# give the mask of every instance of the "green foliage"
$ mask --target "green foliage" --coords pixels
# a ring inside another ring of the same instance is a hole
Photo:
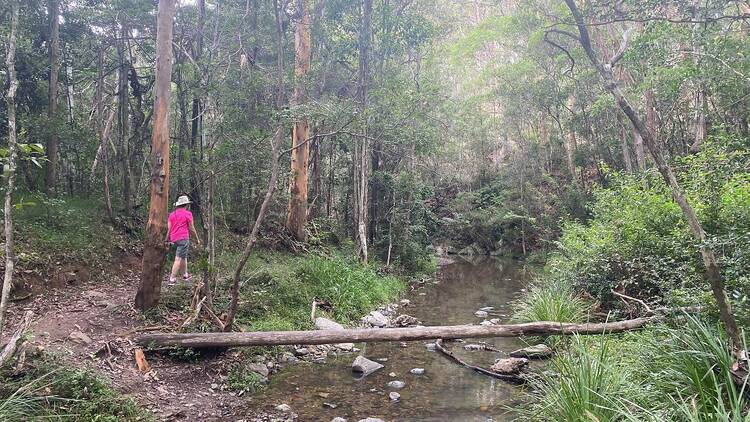
[[[534,285],[515,305],[513,320],[519,322],[549,321],[577,323],[585,322],[588,316],[589,305],[579,296],[574,293],[571,287],[562,283]]]
[[[242,287],[238,319],[239,323],[254,331],[306,329],[311,327],[310,314],[313,298],[331,304],[330,317],[342,323],[353,323],[373,309],[394,299],[404,290],[405,282],[398,278],[379,274],[374,266],[361,264],[354,256],[336,252],[331,256],[321,256],[313,254],[302,256],[257,250],[250,259]],[[232,259],[225,255],[222,267],[232,268]],[[226,306],[219,302],[218,307]]]
[[[64,421],[152,421],[151,413],[139,407],[133,399],[117,392],[104,380],[86,370],[70,368],[54,357],[42,357],[30,363],[26,373],[18,379],[6,372],[0,373],[0,421],[24,421],[32,419],[50,419]]]
[[[592,295],[608,306],[617,303],[610,289],[624,289],[628,294],[652,301],[676,304],[693,303],[707,291],[698,249],[679,208],[661,179],[651,172],[640,178],[613,173],[609,175],[609,187],[596,190],[591,210],[593,217],[585,223],[571,221],[564,224],[557,251],[547,263],[548,279],[566,283]],[[748,321],[747,292],[747,272],[750,246],[748,210],[750,195],[747,171],[741,167],[747,158],[747,151],[742,144],[725,137],[717,137],[709,141],[702,152],[679,162],[679,177],[706,230],[712,245],[718,254],[723,273],[742,318]]]

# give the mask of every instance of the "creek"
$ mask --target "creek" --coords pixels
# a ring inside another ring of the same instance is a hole
[[[383,364],[384,368],[362,379],[355,378],[350,366],[356,354],[344,354],[330,358],[324,363],[302,363],[289,367],[272,378],[267,389],[253,398],[251,404],[262,408],[285,403],[304,421],[329,421],[337,416],[354,421],[368,417],[377,417],[387,421],[512,421],[509,409],[523,400],[521,388],[477,373],[454,363],[437,352],[429,351],[423,341],[401,344],[397,342],[358,344],[363,356]],[[436,280],[414,288],[406,297],[412,302],[398,311],[416,317],[425,325],[479,324],[483,319],[473,315],[479,308],[494,307],[487,318],[497,318],[507,323],[511,312],[511,302],[516,299],[529,280],[529,274],[522,264],[510,259],[485,259],[478,262],[458,262],[442,266]],[[467,351],[461,346],[474,342],[467,338],[465,343],[446,343],[458,356],[472,363],[489,367],[500,354],[484,351]],[[526,345],[521,340],[513,338],[481,339],[498,349],[509,352]],[[406,386],[398,390],[388,387],[387,382],[401,380]],[[401,396],[397,402],[389,399],[390,391],[397,391]],[[424,368],[424,375],[415,375],[410,373],[411,368]]]

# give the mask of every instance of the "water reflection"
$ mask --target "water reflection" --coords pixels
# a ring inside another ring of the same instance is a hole
[[[521,399],[519,388],[461,367],[426,349],[423,342],[410,342],[405,348],[396,343],[373,343],[359,346],[366,357],[380,362],[386,367],[363,379],[356,379],[349,370],[354,355],[345,355],[322,364],[301,364],[287,369],[273,379],[266,392],[252,399],[252,404],[263,407],[272,407],[282,402],[290,405],[303,421],[329,421],[338,415],[352,421],[367,417],[378,417],[390,421],[501,421],[513,419],[506,412],[505,407]],[[491,317],[506,321],[510,312],[509,302],[513,300],[525,284],[527,276],[522,266],[512,260],[488,259],[477,263],[454,263],[441,268],[438,283],[417,288],[407,296],[413,302],[404,311],[420,320],[426,325],[478,324],[482,320],[474,316],[474,312],[481,307],[493,306]],[[465,352],[460,344],[448,344],[458,355],[478,364],[490,366],[495,357],[491,352]],[[510,351],[523,345],[516,339],[483,339],[499,349]],[[407,385],[399,391],[401,400],[393,403],[388,396],[390,389],[385,385],[394,379],[403,380]],[[424,375],[415,375],[408,372],[415,367],[425,368]],[[334,410],[323,403],[335,404]],[[388,373],[396,373],[395,379]]]

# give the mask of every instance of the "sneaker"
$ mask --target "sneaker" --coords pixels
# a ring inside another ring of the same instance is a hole
[[[192,277],[192,275],[190,274],[187,274],[183,275],[183,280],[185,281],[189,281]]]
[[[177,283],[177,279],[173,277],[170,277],[168,281],[168,285],[176,285]]]

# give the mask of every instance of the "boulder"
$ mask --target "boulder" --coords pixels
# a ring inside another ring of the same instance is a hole
[[[367,376],[376,371],[384,367],[383,365],[368,359],[360,355],[361,356],[357,356],[352,364],[352,371],[359,374],[363,377]]]
[[[267,378],[269,374],[269,370],[267,365],[263,363],[248,363],[246,366],[249,370],[256,373],[264,378]]]
[[[378,327],[382,328],[388,325],[388,318],[379,311],[372,311],[371,313],[364,317],[364,322],[369,325],[374,327]]]
[[[553,352],[551,348],[545,344],[537,344],[537,345],[521,349],[514,351],[509,354],[512,357],[517,358],[540,359],[544,359],[548,358],[552,356]]]
[[[88,345],[92,343],[93,341],[89,336],[84,333],[80,331],[77,330],[72,332],[69,334],[68,339],[75,343],[83,345]]]
[[[316,317],[314,323],[317,329],[322,330],[342,330],[344,329],[343,325],[329,319],[321,317]]]
[[[529,360],[524,358],[505,358],[496,360],[495,364],[492,365],[491,369],[495,372],[502,374],[511,375],[519,373],[523,369],[529,364]]]

